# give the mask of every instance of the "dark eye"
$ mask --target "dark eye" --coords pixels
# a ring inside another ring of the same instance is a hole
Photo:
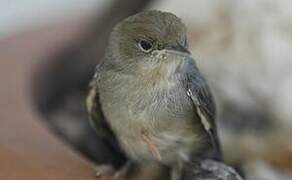
[[[153,46],[154,45],[150,42],[146,40],[140,40],[138,44],[141,50],[145,52],[150,52],[152,50]]]

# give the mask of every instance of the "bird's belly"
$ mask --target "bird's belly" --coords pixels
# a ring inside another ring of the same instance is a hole
[[[137,161],[154,160],[159,161],[165,164],[171,164],[180,160],[188,160],[190,154],[193,148],[199,144],[199,138],[196,132],[194,111],[186,105],[180,104],[181,109],[175,109],[170,105],[164,104],[163,107],[151,107],[151,105],[146,107],[141,111],[135,109],[135,114],[128,114],[129,121],[117,135],[120,142],[123,148],[129,157]]]
[[[159,161],[166,165],[171,164],[177,162],[181,160],[187,161],[191,153],[195,146],[199,146],[199,139],[197,135],[192,131],[189,132],[176,129],[166,132],[163,131],[154,135],[152,134],[143,134],[143,132],[137,133],[131,138],[120,136],[119,139],[123,149],[130,158],[136,161]]]
[[[161,109],[157,112],[149,111],[147,108],[142,111],[135,110],[135,115],[125,109],[120,112],[116,111],[108,116],[113,117],[108,119],[110,124],[113,129],[120,144],[125,153],[132,159],[137,161],[154,160],[158,160],[165,164],[170,164],[180,159],[187,160],[191,150],[196,146],[199,145],[199,136],[196,134],[195,119],[194,115],[190,111],[194,112],[192,109],[188,110],[184,109],[176,114],[173,114]],[[158,158],[153,151],[154,146],[154,151],[157,150],[161,159]],[[146,135],[150,143],[146,141],[144,137]],[[189,114],[187,115],[176,115],[178,114]]]
[[[124,152],[132,159],[137,161],[154,160],[158,160],[165,164],[169,164],[179,159],[183,159],[187,160],[191,150],[197,145],[199,145],[199,138],[197,133],[196,120],[194,113],[193,104],[187,96],[185,90],[181,87],[160,91],[140,91],[124,97],[120,96],[114,96],[119,98],[117,99],[113,99],[112,93],[109,93],[107,102],[116,102],[112,103],[103,104],[105,114],[109,124],[116,136]],[[146,134],[149,139],[150,143],[145,142],[145,138],[143,138],[143,134]],[[157,152],[161,158],[160,160],[157,156]],[[107,112],[110,108],[114,110]],[[155,154],[152,150],[157,151]]]

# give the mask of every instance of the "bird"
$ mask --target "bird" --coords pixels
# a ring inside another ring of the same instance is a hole
[[[205,157],[212,152],[219,161],[221,156],[220,145],[216,128],[216,108],[213,96],[206,80],[197,67],[196,61],[192,58],[188,43],[186,26],[181,19],[172,13],[155,10],[146,10],[126,18],[116,25],[111,32],[104,57],[96,67],[93,78],[90,82],[86,105],[89,116],[90,122],[95,129],[98,135],[125,154],[129,162],[144,164],[148,162],[156,162],[171,169],[170,176],[172,180],[178,180],[182,178],[184,164],[188,162],[196,162]]]

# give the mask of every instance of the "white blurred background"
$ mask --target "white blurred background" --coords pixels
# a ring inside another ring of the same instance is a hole
[[[91,13],[100,11],[107,6],[113,1],[111,0],[8,0],[0,0],[0,38],[12,35],[14,33],[25,31],[30,29],[35,26],[39,27],[39,26],[47,24],[50,22],[64,20],[68,19],[82,16],[87,15]]]

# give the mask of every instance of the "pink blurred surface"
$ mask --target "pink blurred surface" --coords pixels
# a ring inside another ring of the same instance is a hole
[[[83,159],[78,154],[62,143],[45,128],[40,120],[41,117],[35,112],[31,102],[30,85],[30,81],[34,71],[38,64],[43,63],[47,56],[63,47],[65,43],[75,38],[82,28],[80,28],[81,23],[74,21],[48,25],[37,30],[33,30],[4,39],[0,40],[0,79],[1,84],[0,89],[0,167],[0,179],[7,179],[11,180],[18,179],[60,179],[64,180],[69,179],[95,179],[93,175],[92,164]]]

